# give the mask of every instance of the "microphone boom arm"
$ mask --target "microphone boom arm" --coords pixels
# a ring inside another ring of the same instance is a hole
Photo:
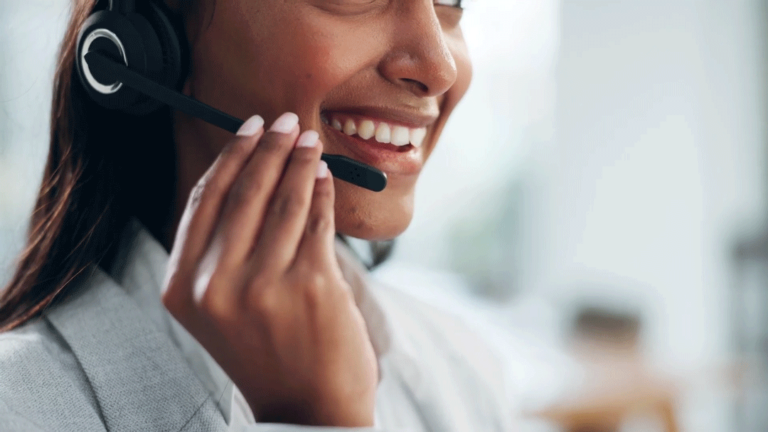
[[[96,51],[92,51],[85,54],[85,59],[91,70],[97,70],[101,72],[99,76],[109,75],[125,85],[147,96],[157,100],[176,109],[234,134],[238,131],[244,121],[157,83],[131,70],[123,64],[119,63]],[[375,168],[342,155],[334,155],[323,153],[320,159],[325,160],[334,177],[378,193],[386,187],[387,179],[386,174]]]

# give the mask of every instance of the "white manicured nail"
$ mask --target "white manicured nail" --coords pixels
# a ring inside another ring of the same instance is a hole
[[[311,130],[303,132],[301,136],[297,139],[296,147],[316,147],[318,141],[319,135],[317,131]]]
[[[270,128],[270,131],[282,133],[290,133],[293,129],[299,122],[299,117],[294,113],[290,112],[286,112],[277,119]]]
[[[241,136],[252,136],[261,129],[264,124],[264,121],[262,117],[258,115],[254,115],[247,120],[238,130],[236,135]]]
[[[328,175],[327,163],[325,161],[321,160],[318,162],[316,177],[319,178],[326,178]]]

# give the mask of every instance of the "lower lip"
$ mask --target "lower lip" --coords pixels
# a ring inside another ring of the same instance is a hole
[[[417,174],[422,170],[423,164],[420,148],[410,145],[400,147],[389,144],[377,143],[375,139],[365,140],[356,135],[350,136],[324,123],[321,123],[326,131],[326,135],[332,138],[335,142],[339,142],[353,154],[347,155],[361,162],[372,166],[388,174],[399,174],[410,175]]]

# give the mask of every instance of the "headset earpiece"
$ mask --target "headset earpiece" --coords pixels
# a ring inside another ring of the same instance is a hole
[[[159,102],[121,84],[116,84],[107,78],[96,76],[84,60],[85,54],[95,50],[125,64],[132,70],[152,80],[170,88],[177,89],[182,85],[181,80],[185,77],[188,58],[185,40],[179,41],[180,29],[169,20],[165,4],[160,5],[151,0],[137,3],[135,11],[124,15],[114,10],[105,10],[97,11],[87,18],[79,34],[77,48],[76,61],[79,78],[93,100],[105,108],[116,109],[135,115],[143,115],[151,113],[163,105]]]

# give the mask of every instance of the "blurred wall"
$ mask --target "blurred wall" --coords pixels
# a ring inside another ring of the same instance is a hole
[[[537,227],[542,249],[535,253],[540,264],[534,286],[562,301],[590,295],[597,303],[628,303],[641,308],[650,326],[645,343],[654,358],[685,367],[697,367],[725,356],[730,337],[728,325],[729,253],[735,235],[757,229],[764,219],[766,201],[765,106],[765,13],[762,1],[664,0],[627,1],[565,0],[560,4],[560,46],[557,71],[556,136],[543,159],[549,161],[541,204],[545,220]]]
[[[0,80],[0,186],[0,271],[0,285],[10,277],[12,260],[21,247],[27,223],[41,179],[48,147],[51,94],[56,52],[61,41],[70,12],[71,0],[0,0]]]

